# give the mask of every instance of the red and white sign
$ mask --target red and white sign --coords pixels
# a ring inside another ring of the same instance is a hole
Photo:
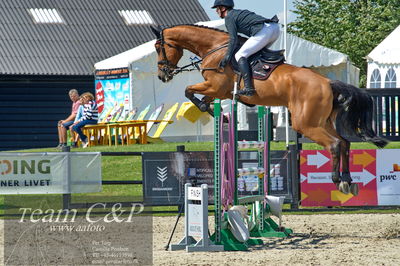
[[[301,206],[365,206],[388,205],[400,205],[400,150],[396,149],[387,149],[383,150],[350,150],[350,170],[353,183],[357,183],[359,187],[359,195],[345,194],[341,193],[332,182],[331,177],[332,163],[330,154],[324,150],[303,150],[300,154],[301,199]]]

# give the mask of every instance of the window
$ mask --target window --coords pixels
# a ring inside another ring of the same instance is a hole
[[[56,9],[48,9],[34,8],[30,8],[32,9],[28,9],[29,14],[31,15],[35,23],[46,24],[60,24],[65,23],[64,21]]]
[[[370,88],[381,88],[381,77],[379,69],[375,69],[372,73],[370,80]]]
[[[120,15],[123,19],[126,25],[130,25],[147,24],[155,24],[154,20],[153,19],[147,11],[143,10],[120,10],[122,11],[118,11]]]
[[[392,67],[390,68],[387,73],[385,77],[385,88],[396,88],[396,74]]]

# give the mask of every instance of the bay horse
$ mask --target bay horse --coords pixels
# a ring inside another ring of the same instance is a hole
[[[296,131],[312,140],[329,151],[332,157],[332,180],[340,191],[346,194],[350,193],[358,195],[358,184],[352,183],[349,167],[349,160],[350,142],[335,128],[338,123],[349,135],[355,135],[364,140],[372,143],[381,149],[387,144],[386,140],[377,136],[372,127],[373,113],[373,99],[368,93],[354,86],[338,81],[333,81],[309,69],[298,67],[288,64],[281,64],[275,69],[267,80],[254,80],[256,94],[252,96],[240,96],[239,101],[249,105],[278,106],[283,106],[287,107],[291,115],[292,128]],[[214,98],[225,99],[232,99],[234,83],[237,77],[232,68],[229,64],[223,70],[218,67],[227,50],[229,39],[228,33],[217,29],[194,25],[178,25],[162,29],[151,27],[157,38],[155,46],[158,56],[158,78],[164,82],[170,81],[179,71],[178,63],[183,55],[183,49],[188,50],[202,58],[200,70],[205,82],[187,86],[184,94],[202,111],[212,112],[210,104]],[[201,101],[193,94],[200,94],[205,96]]]

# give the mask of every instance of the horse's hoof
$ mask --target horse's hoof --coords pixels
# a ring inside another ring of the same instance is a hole
[[[342,181],[339,185],[339,191],[340,191],[345,194],[348,194],[350,191],[349,183],[348,182],[344,182]]]
[[[235,100],[239,101],[238,100],[240,99],[240,95],[236,94],[235,95]]]
[[[353,182],[350,186],[350,190],[351,194],[354,194],[352,195],[357,196],[359,193],[359,188],[358,184],[354,183]]]

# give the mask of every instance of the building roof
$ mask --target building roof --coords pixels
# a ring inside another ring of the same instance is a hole
[[[19,75],[92,75],[94,63],[110,57],[137,46],[154,38],[154,34],[150,30],[150,23],[162,25],[173,25],[210,20],[197,0],[111,0],[1,0],[0,5],[0,74]]]
[[[370,63],[372,61],[383,64],[400,64],[400,24],[396,29],[391,32],[385,39],[368,54],[367,59]]]

